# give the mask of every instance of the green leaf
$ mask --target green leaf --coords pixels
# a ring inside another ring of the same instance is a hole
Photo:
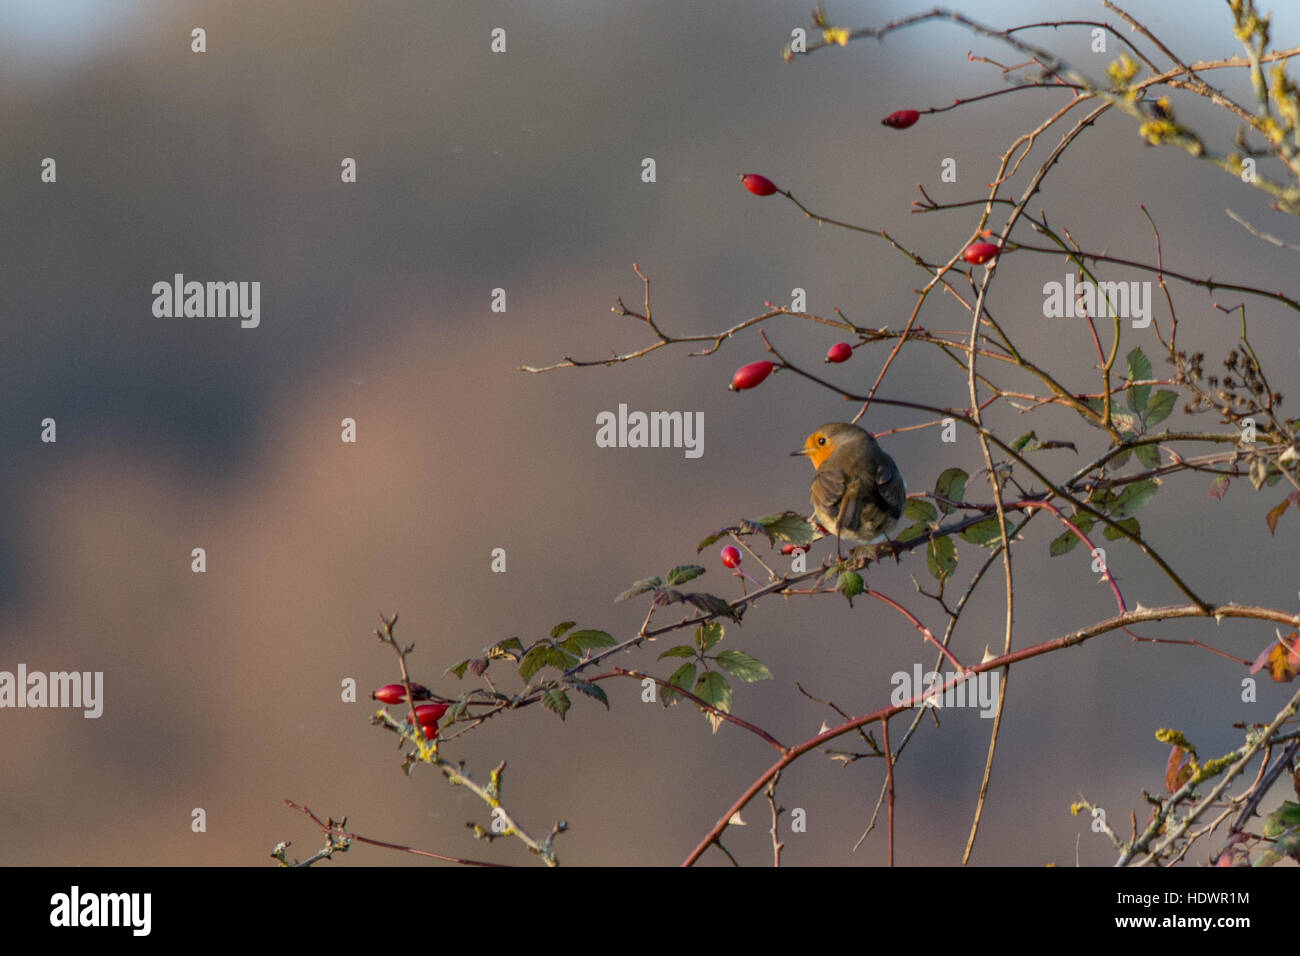
[[[962,530],[959,534],[963,539],[971,543],[982,546],[998,546],[1001,542],[1001,534],[999,522],[997,516],[992,516],[976,523]]]
[[[1110,462],[1110,466],[1113,470],[1117,470],[1123,467],[1128,461],[1132,453],[1132,449],[1125,449],[1111,458]]]
[[[715,543],[731,533],[740,529],[735,526],[721,529],[715,533],[710,535],[700,542],[697,548],[697,553],[701,552],[707,547]]]
[[[602,703],[608,711],[610,707],[607,695],[603,689],[598,685],[592,682],[574,679],[570,679],[567,684],[574,689]]]
[[[673,692],[672,687],[676,687],[684,689],[688,687],[694,682],[696,674],[696,664],[688,662],[682,665],[667,679],[670,686],[662,689],[661,699],[665,706],[675,702],[680,695]]]
[[[704,567],[696,565],[679,565],[667,573],[666,578],[666,583],[671,586],[677,586],[695,578],[705,573],[706,569]]]
[[[935,493],[939,496],[954,501],[964,501],[965,490],[969,475],[963,469],[951,467],[942,472],[936,482]],[[939,508],[946,514],[952,514],[955,509],[951,506],[940,503]]]
[[[1076,512],[1071,518],[1072,521],[1081,532],[1085,534],[1089,533],[1097,520],[1091,513],[1085,512]]]
[[[938,511],[934,505],[923,499],[909,499],[904,508],[903,517],[916,522],[932,522],[938,520]]]
[[[1145,421],[1148,427],[1156,424],[1167,418],[1174,408],[1177,400],[1177,395],[1174,391],[1166,390],[1158,390],[1152,398],[1147,407],[1145,415]]]
[[[568,695],[561,689],[551,688],[543,692],[541,702],[546,709],[555,713],[563,720],[571,705]]]
[[[1116,521],[1116,525],[1129,531],[1134,534],[1140,534],[1140,527],[1137,518],[1130,517],[1125,519]],[[1108,540],[1119,540],[1127,537],[1115,527],[1108,525],[1103,530],[1104,537]]]
[[[581,630],[572,633],[563,641],[558,646],[578,657],[585,651],[603,647],[613,646],[616,642],[614,638],[606,632],[597,630]]]
[[[620,602],[658,588],[663,584],[662,580],[658,576],[650,578],[643,579],[636,582],[628,589],[619,594],[615,599],[616,602]]]
[[[695,658],[697,654],[696,648],[686,645],[677,645],[665,651],[659,655],[657,659],[661,660],[668,657],[683,658]]]
[[[750,683],[762,680],[772,679],[773,675],[767,667],[755,658],[740,650],[729,649],[719,653],[715,658],[717,665],[725,670],[737,679]]]
[[[1147,503],[1157,492],[1158,486],[1152,478],[1128,485],[1116,499],[1109,511],[1110,515],[1115,518],[1123,518],[1132,515]]]
[[[561,670],[565,670],[578,662],[576,658],[549,644],[539,644],[526,654],[520,664],[519,671],[521,679],[527,683],[543,667],[548,666]]]
[[[1083,400],[1083,404],[1099,416],[1104,415],[1104,400],[1100,398],[1089,398]]]
[[[1149,380],[1152,376],[1152,365],[1140,348],[1135,348],[1127,355],[1128,377],[1129,381]],[[1140,415],[1146,409],[1151,389],[1151,385],[1143,385],[1127,388],[1126,393],[1127,403],[1129,408]]]
[[[927,534],[931,530],[927,525],[921,524],[914,524],[902,530],[894,539],[901,544]]]
[[[722,674],[715,671],[710,671],[700,675],[692,690],[695,696],[724,712],[730,713],[733,696],[733,691],[726,679]]]
[[[1134,447],[1134,453],[1140,462],[1145,468],[1152,469],[1158,467],[1161,459],[1160,452],[1158,446],[1154,444],[1144,444]]]
[[[1032,441],[1033,446],[1028,449],[1032,450],[1038,445],[1036,431],[1031,431],[1016,439],[1011,446],[1017,453],[1025,451]],[[1102,408],[1098,407],[1096,410],[1100,412]]]
[[[1067,553],[1079,544],[1079,540],[1071,530],[1067,529],[1051,541],[1049,545],[1049,555],[1053,557],[1059,556]]]
[[[812,542],[814,535],[813,524],[804,516],[792,510],[753,519],[747,519],[747,523],[757,526],[757,529],[766,535],[773,546],[779,541],[787,542],[797,545],[806,545]]]
[[[452,673],[459,678],[463,678],[464,673],[470,663],[470,659],[466,659],[454,666],[449,668],[447,672]]]
[[[939,580],[946,578],[955,569],[957,562],[956,546],[950,537],[931,538],[926,549],[928,567],[933,577]]]
[[[724,626],[715,620],[698,626],[695,631],[695,645],[701,651],[707,651],[720,641],[724,635]]]
[[[837,581],[836,590],[850,600],[864,591],[863,578],[856,572],[849,569],[840,574]]]
[[[576,625],[576,622],[572,621],[567,621],[556,625],[549,634],[552,640],[556,639],[562,634]]]
[[[462,697],[453,704],[449,710],[450,720],[453,721],[464,715],[467,711],[468,701],[467,697]]]
[[[739,622],[740,618],[736,611],[727,600],[712,594],[704,593],[694,593],[684,595],[685,600],[705,613],[720,615]]]
[[[653,602],[656,606],[662,606],[670,604],[684,602],[689,596],[675,589],[666,588],[656,592]]]

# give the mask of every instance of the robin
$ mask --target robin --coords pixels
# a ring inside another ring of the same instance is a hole
[[[829,532],[837,535],[837,555],[841,538],[867,543],[883,540],[901,515],[905,504],[906,492],[904,481],[895,462],[866,431],[853,424],[835,422],[825,424],[808,436],[802,449],[790,454],[807,456],[817,470],[810,489],[815,519]]]

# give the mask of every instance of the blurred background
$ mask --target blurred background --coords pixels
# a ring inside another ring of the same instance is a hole
[[[671,334],[720,332],[805,288],[808,310],[875,326],[904,324],[926,275],[877,239],[811,223],[785,200],[748,195],[736,174],[759,171],[822,213],[887,231],[933,260],[946,260],[970,235],[979,209],[910,216],[919,182],[939,201],[982,198],[1009,142],[1067,102],[1065,92],[1021,92],[927,117],[905,133],[881,126],[883,116],[1001,87],[1000,73],[967,52],[1017,64],[1020,54],[939,22],[785,64],[779,53],[812,4],[801,3],[45,3],[0,2],[3,341],[0,345],[0,669],[103,671],[104,716],[52,710],[0,711],[0,864],[264,864],[280,839],[305,858],[324,841],[287,797],[378,839],[502,862],[532,861],[515,843],[475,844],[465,821],[488,822],[482,804],[424,767],[404,777],[393,736],[370,725],[369,690],[398,678],[394,656],[373,637],[378,611],[398,614],[415,679],[452,696],[463,688],[444,668],[507,636],[530,642],[564,619],[627,638],[646,606],[612,601],[631,581],[697,560],[709,569],[698,586],[734,598],[741,588],[699,540],[737,518],[806,507],[811,469],[789,454],[815,426],[857,410],[788,373],[738,395],[725,388],[735,368],[765,356],[755,328],[701,358],[678,346],[620,366],[526,374],[518,368],[649,345],[645,327],[609,308],[642,301],[634,261],[651,278],[655,319]],[[1290,690],[1264,681],[1257,704],[1240,702],[1241,666],[1187,647],[1134,643],[1117,633],[1015,668],[976,864],[1110,863],[1110,845],[1067,809],[1083,794],[1119,826],[1162,784],[1166,751],[1152,732],[1179,726],[1208,758],[1237,744],[1233,721],[1270,719]],[[447,747],[478,780],[506,759],[506,803],[532,833],[569,821],[558,851],[564,864],[677,864],[774,755],[763,743],[729,725],[714,734],[693,707],[645,705],[631,682],[607,685],[613,711],[579,698],[563,723],[537,707],[498,719]],[[1263,195],[1175,150],[1143,147],[1131,119],[1112,111],[1074,144],[1031,205],[1089,249],[1154,261],[1143,202],[1161,228],[1168,268],[1296,293],[1294,254],[1248,236],[1224,209],[1295,242],[1300,222],[1270,211]],[[887,703],[890,673],[935,659],[907,622],[875,601],[761,602],[725,640],[766,662],[776,679],[737,688],[734,711],[792,744],[833,715],[794,686],[860,714]],[[1208,477],[1171,479],[1140,517],[1147,537],[1207,599],[1295,608],[1295,515],[1268,536],[1262,515],[1280,498],[1236,481],[1222,503],[1207,497]],[[897,857],[908,863],[959,863],[978,793],[991,723],[964,709],[924,723],[898,766]],[[785,835],[788,864],[882,864],[883,828],[858,847],[885,773],[877,759],[842,765],[813,754],[782,775],[780,803],[807,811],[807,833]],[[1045,561],[1056,528],[1039,519],[1017,552],[1016,647],[1048,639],[1114,612],[1083,551]],[[1065,277],[1063,259],[1006,256],[990,306],[1032,356],[1079,390],[1096,388],[1094,347],[1080,323],[1042,318],[1042,283]],[[261,322],[153,317],[153,283],[173,277],[261,282]],[[628,408],[704,412],[704,451],[597,448],[596,414]],[[1193,61],[1237,54],[1224,2],[1129,4],[1171,48]],[[882,439],[917,492],[951,465],[978,472],[982,454],[967,430],[948,446],[929,428]],[[1103,450],[1103,437],[1067,414],[998,409],[986,420],[1010,439],[1030,429],[1080,446],[1040,457],[1056,478]],[[965,403],[965,375],[919,346],[900,356],[881,395],[939,405]],[[1217,366],[1239,329],[1204,291],[1174,284],[1182,344]],[[1296,398],[1296,315],[1248,299],[1252,337],[1278,390]],[[870,569],[869,582],[941,629],[922,554]],[[952,646],[969,662],[1002,641],[1001,571],[973,599]],[[1021,4],[973,0],[960,9],[995,27],[1058,18],[1117,19],[1094,2]],[[1142,629],[1153,636],[1199,638],[1251,659],[1274,633],[1260,624],[1190,621]],[[1108,551],[1130,606],[1181,600],[1133,546]],[[762,326],[787,356],[817,370],[837,331],[783,317]],[[1091,53],[1086,30],[1027,33],[1099,79],[1119,49]],[[768,863],[767,808],[755,802],[726,844],[744,863]],[[926,2],[831,4],[832,22],[859,28],[930,7]],[[1224,150],[1235,127],[1198,100],[1178,99],[1179,117]],[[887,350],[872,345],[826,375],[859,391],[875,379]],[[969,328],[964,311],[936,295],[921,318],[928,328]],[[862,423],[878,433],[927,417],[878,405]],[[359,845],[335,865],[427,863]],[[617,661],[668,676],[663,640]],[[1277,48],[1300,43],[1299,11],[1279,8],[1273,24]],[[985,553],[960,541],[955,595]],[[1141,344],[1165,376],[1153,332],[1126,329],[1123,350]],[[1245,71],[1211,77],[1248,103]],[[357,159],[358,182],[339,182],[343,158]],[[57,160],[57,184],[39,181],[44,157]],[[42,419],[56,419],[58,443],[40,442]],[[194,27],[206,29],[207,53],[189,52]],[[358,442],[340,442],[342,419],[358,422]],[[190,571],[194,547],[207,549],[207,573]],[[507,573],[491,573],[491,550],[506,550]],[[946,157],[957,161],[957,183],[938,179]],[[507,312],[491,312],[492,289],[506,289]],[[506,53],[489,51],[495,27],[506,30]],[[206,811],[207,832],[190,832],[194,807]],[[643,158],[656,160],[657,182],[641,182]],[[361,700],[340,700],[350,678]]]

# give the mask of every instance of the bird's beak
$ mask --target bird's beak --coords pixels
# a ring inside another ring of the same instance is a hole
[[[801,450],[794,451],[790,453],[790,456],[806,456],[808,453],[807,449],[799,449]]]

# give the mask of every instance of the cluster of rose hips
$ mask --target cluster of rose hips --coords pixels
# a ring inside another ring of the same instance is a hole
[[[438,723],[449,708],[449,704],[440,702],[418,704],[414,709],[416,717],[425,738],[431,741],[436,740],[438,735]],[[385,685],[372,693],[371,698],[390,704],[398,704],[406,702],[406,689],[403,684],[395,683]],[[428,700],[433,696],[431,691],[419,684],[410,683],[412,695],[414,700]]]
[[[777,367],[775,363],[764,360],[745,365],[736,371],[729,387],[733,391],[751,389],[762,383]],[[998,256],[1002,248],[994,243],[979,241],[970,244],[963,252],[964,261],[974,265],[984,264]],[[767,196],[781,191],[771,180],[761,175],[752,173],[740,176],[747,191],[759,196]],[[918,121],[920,113],[915,110],[900,110],[883,119],[882,124],[901,129],[909,127]],[[852,357],[854,347],[846,342],[839,342],[830,347],[824,361],[828,363],[842,363]],[[987,230],[984,235],[992,235]]]

